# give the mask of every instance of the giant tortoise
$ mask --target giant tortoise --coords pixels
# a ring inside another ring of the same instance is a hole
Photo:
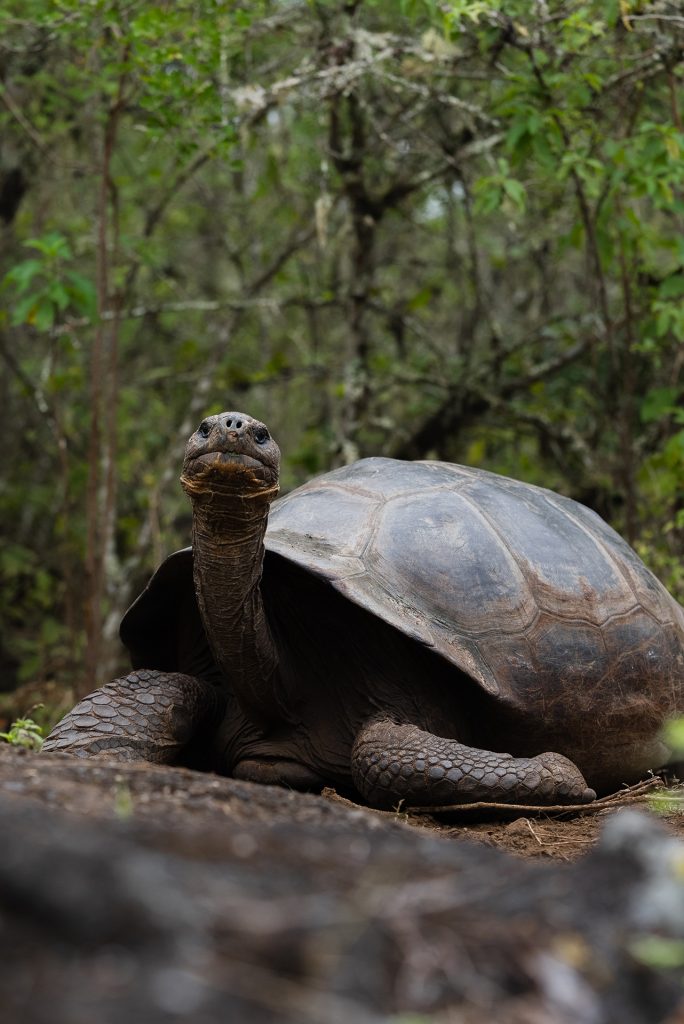
[[[264,424],[243,413],[228,412],[206,418],[187,443],[181,480],[193,508],[192,546],[167,557],[123,619],[120,635],[130,652],[133,671],[84,698],[52,732],[43,749],[188,765],[251,780],[314,790],[328,784],[379,807],[491,801],[534,804],[589,802],[600,792],[634,781],[669,760],[660,732],[666,719],[684,710],[684,611],[621,538],[592,511],[556,493],[481,470],[440,462],[369,458],[322,475],[277,501],[280,452]]]

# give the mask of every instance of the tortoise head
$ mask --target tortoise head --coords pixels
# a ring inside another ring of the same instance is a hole
[[[277,494],[280,463],[280,450],[263,423],[246,414],[238,412],[224,412],[206,418],[188,440],[185,451],[181,481],[183,487],[192,499],[221,493],[243,497],[255,497],[262,495],[270,500]]]

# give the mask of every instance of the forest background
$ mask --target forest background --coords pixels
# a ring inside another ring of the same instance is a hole
[[[205,414],[236,407],[265,420],[283,448],[283,489],[336,465],[370,454],[463,461],[558,490],[592,507],[617,527],[678,598],[684,598],[684,138],[681,88],[684,71],[684,13],[680,2],[633,0],[582,2],[463,0],[173,0],[5,0],[0,15],[0,436],[3,440],[0,491],[0,688],[70,701],[122,667],[117,631],[120,616],[164,554],[189,542],[189,508],[177,482],[185,440]]]

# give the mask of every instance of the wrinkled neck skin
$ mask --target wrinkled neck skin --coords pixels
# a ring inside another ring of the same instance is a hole
[[[214,490],[208,493],[190,493],[193,505],[193,562],[194,582],[199,608],[214,657],[241,707],[261,728],[282,718],[276,699],[277,653],[266,618],[260,589],[264,552],[264,539],[271,500],[277,495],[277,486],[253,495],[244,495]]]

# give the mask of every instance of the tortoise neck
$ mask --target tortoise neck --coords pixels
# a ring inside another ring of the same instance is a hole
[[[193,499],[193,571],[196,596],[210,646],[218,665],[244,711],[263,724],[277,716],[274,684],[278,662],[277,652],[266,617],[260,587],[265,550],[264,540],[271,500],[277,492],[275,488],[266,494],[248,497],[232,494],[217,502],[215,492],[208,501],[199,496]]]

